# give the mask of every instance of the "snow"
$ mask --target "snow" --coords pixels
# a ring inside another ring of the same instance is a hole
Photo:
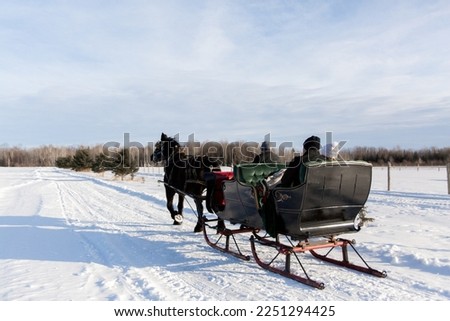
[[[391,191],[387,191],[387,169],[374,167],[372,188],[367,205],[368,216],[375,219],[359,232],[342,236],[357,240],[356,247],[371,267],[388,272],[387,278],[378,278],[320,262],[305,254],[305,265],[312,277],[325,283],[325,290],[315,289],[262,269],[252,260],[244,261],[211,248],[204,240],[202,235],[193,233],[196,217],[185,202],[185,222],[180,226],[173,226],[165,206],[164,187],[157,181],[162,179],[161,168],[142,168],[133,181],[115,179],[109,174],[80,173],[56,168],[0,168],[0,291],[0,301],[144,301],[288,301],[307,300],[410,301],[446,301],[450,299],[450,197],[447,193],[447,175],[445,167],[391,168]],[[237,237],[242,250],[251,255],[248,235]]]

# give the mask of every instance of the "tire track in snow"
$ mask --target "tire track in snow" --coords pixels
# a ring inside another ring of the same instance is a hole
[[[146,202],[147,206],[154,208],[163,212],[163,217],[169,222],[171,222],[169,213],[166,208],[166,201],[165,196],[159,197],[143,192],[137,191],[125,186],[99,178],[96,178],[89,175],[70,172],[66,171],[56,170],[64,175],[67,175],[89,181],[102,187],[107,188],[119,193],[123,194],[123,196],[131,197],[135,197]],[[194,208],[193,200],[188,197],[185,198],[184,217],[184,221],[196,224],[197,220],[196,212],[191,208]],[[149,174],[143,173],[142,176],[154,176],[154,174]],[[149,211],[145,211],[146,215],[148,215]],[[160,218],[158,214],[158,222]],[[160,174],[156,175],[160,177]],[[160,178],[162,180],[162,174]],[[176,199],[174,201],[176,204]]]
[[[123,189],[114,188],[110,190],[110,186],[102,186],[107,184],[93,184],[94,188],[85,189],[93,180],[87,180],[88,184],[83,183],[83,190],[76,188],[72,183],[70,187],[64,182],[59,184],[66,203],[70,200],[70,206],[66,205],[64,210],[67,214],[67,220],[76,228],[100,229],[117,234],[123,235],[123,244],[112,243],[99,245],[102,241],[97,238],[93,240],[84,238],[87,248],[97,260],[103,264],[110,265],[121,269],[121,273],[128,284],[132,284],[136,292],[148,299],[178,300],[182,298],[187,299],[201,299],[214,297],[217,290],[216,284],[211,282],[211,278],[207,276],[192,279],[190,271],[177,270],[177,266],[186,266],[186,257],[181,252],[188,243],[185,237],[189,235],[196,247],[195,251],[203,251],[202,236],[191,232],[191,227],[184,227],[190,230],[173,233],[173,226],[169,223],[160,224],[167,219],[167,213],[165,208],[160,208],[156,217],[149,216],[147,212],[142,210],[142,205],[148,205],[141,198],[139,193],[127,193],[122,193]],[[153,252],[141,261],[137,258],[142,255],[140,247],[132,244],[137,235],[144,236],[150,230],[157,234],[150,235],[159,246],[148,246],[148,250]],[[128,222],[143,222],[147,223],[137,226]],[[224,259],[223,255],[217,254],[220,260]],[[170,270],[175,267],[176,273]],[[156,247],[162,250],[155,251]],[[192,248],[185,251],[191,252]]]
[[[136,191],[124,186],[120,186],[120,185],[87,175],[73,173],[67,171],[57,170],[58,173],[71,177],[78,178],[83,180],[92,182],[94,184],[111,189],[122,194],[129,196],[133,196],[150,203],[154,206],[162,208],[166,206],[165,199],[156,197],[152,195],[145,193]]]
[[[113,284],[125,288],[131,299],[155,299],[151,289],[143,288],[141,280],[136,280],[127,274],[129,269],[136,264],[136,250],[139,246],[133,237],[127,235],[122,221],[117,219],[111,212],[124,209],[95,188],[85,188],[89,186],[83,182],[81,191],[73,182],[69,183],[60,180],[57,184],[61,204],[66,221],[79,236],[88,255],[95,262],[107,266],[116,271],[117,277],[113,280],[107,280],[95,273],[90,266],[85,269],[91,270],[87,275],[94,275],[97,280],[96,284],[100,287],[109,287]],[[125,213],[132,216],[128,208]],[[111,203],[115,204],[111,209]]]

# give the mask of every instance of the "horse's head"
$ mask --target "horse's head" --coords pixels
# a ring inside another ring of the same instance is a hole
[[[173,138],[167,136],[166,134],[162,133],[161,136],[161,140],[156,143],[155,146],[154,152],[152,156],[152,161],[156,162],[164,160],[168,160],[174,153],[179,151],[180,147],[180,144]]]

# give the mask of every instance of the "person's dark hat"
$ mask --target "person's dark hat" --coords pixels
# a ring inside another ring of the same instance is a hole
[[[305,150],[309,150],[311,148],[320,149],[321,146],[320,142],[320,138],[316,136],[311,136],[304,141],[303,146]]]

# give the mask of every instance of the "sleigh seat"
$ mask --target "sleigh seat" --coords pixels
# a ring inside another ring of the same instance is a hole
[[[360,228],[356,218],[365,205],[370,191],[372,176],[372,167],[370,163],[359,161],[317,161],[304,164],[304,170],[300,171],[302,182],[299,186],[291,187],[276,187],[271,190],[262,210],[264,225],[267,232],[274,237],[279,234],[287,235],[300,240],[304,240],[314,237],[324,237],[338,235],[342,233],[357,232]]]

